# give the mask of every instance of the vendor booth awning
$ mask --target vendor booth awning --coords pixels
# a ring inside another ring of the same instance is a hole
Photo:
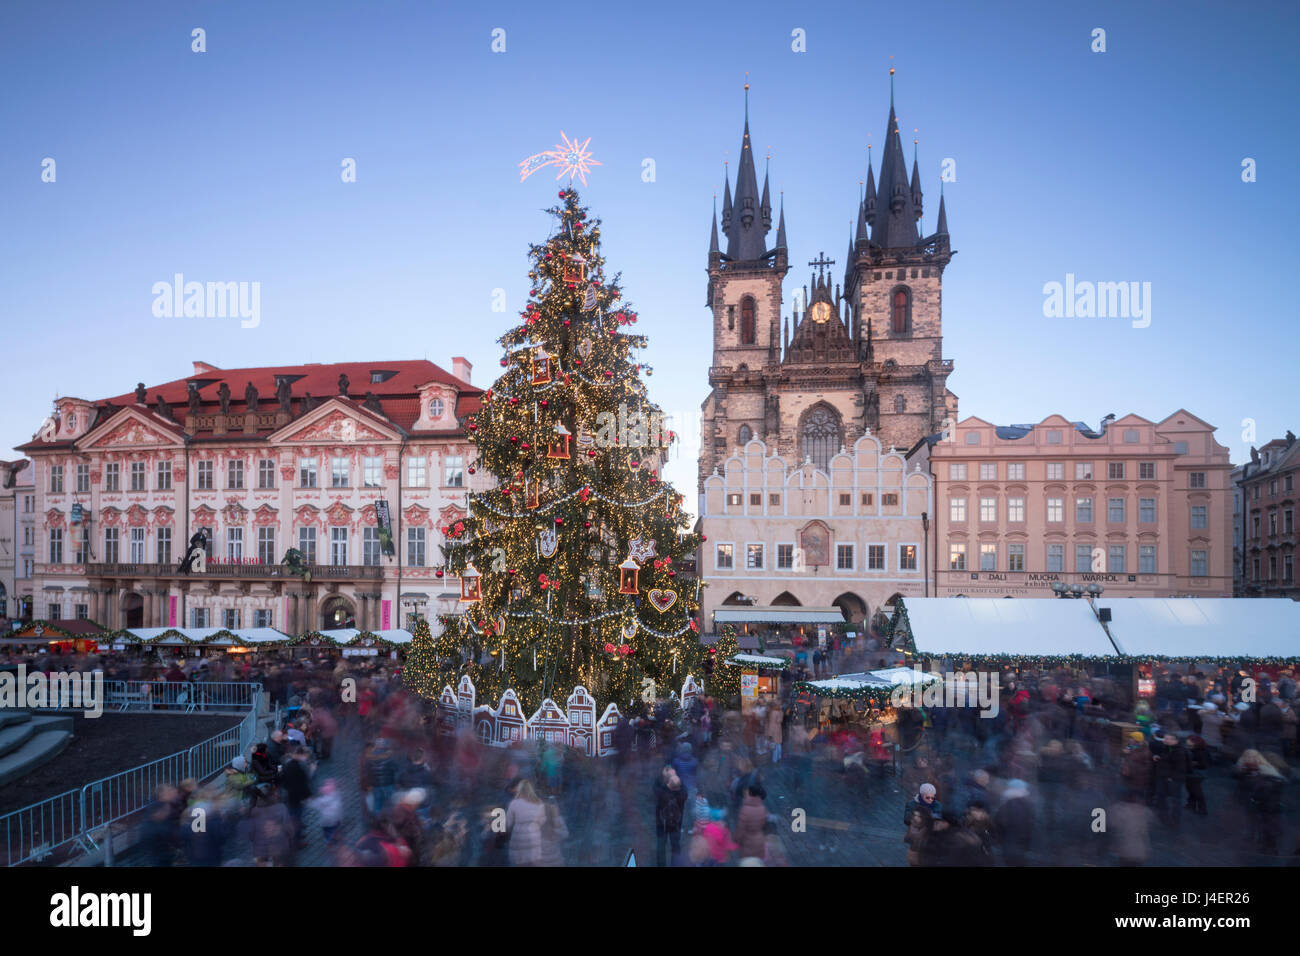
[[[941,679],[939,675],[903,667],[864,672],[845,674],[836,677],[796,683],[795,689],[800,692],[810,692],[820,697],[870,699],[880,703],[887,699],[894,688],[905,685],[919,686]]]
[[[1087,600],[1078,599],[926,598],[904,597],[896,625],[896,638],[910,636],[910,647],[923,657],[1117,658],[1115,649]]]
[[[1130,598],[1111,601],[1100,600],[1097,607],[1111,610],[1110,633],[1124,655],[1141,659],[1220,660],[1300,659],[1300,602],[1279,598]]]
[[[828,608],[793,606],[728,606],[720,607],[714,611],[714,619],[717,624],[732,623],[818,624],[823,623],[844,623],[844,616],[839,608],[832,607]]]
[[[289,641],[288,635],[270,627],[237,629],[211,627],[197,628],[156,627],[152,628],[127,628],[114,638],[115,643],[136,643],[157,646],[181,646],[199,644],[208,646],[235,647],[280,644]]]

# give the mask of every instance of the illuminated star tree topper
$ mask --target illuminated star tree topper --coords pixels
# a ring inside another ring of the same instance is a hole
[[[556,178],[557,182],[567,174],[571,183],[575,176],[586,186],[586,174],[590,171],[590,167],[602,164],[591,158],[591,154],[587,147],[590,142],[590,137],[580,143],[575,139],[571,140],[561,130],[561,143],[556,145],[553,149],[538,153],[520,162],[521,182],[533,173],[546,166],[556,166],[560,168]]]

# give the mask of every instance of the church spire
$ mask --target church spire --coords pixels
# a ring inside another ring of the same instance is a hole
[[[780,199],[780,208],[779,219],[775,249],[787,249],[786,231],[783,204],[783,192]]]
[[[713,202],[713,212],[711,218],[711,237],[709,251],[711,258],[714,254],[719,252],[719,241],[717,225],[717,203],[715,194]]]
[[[891,103],[879,187],[879,202],[872,226],[871,243],[886,249],[913,248],[918,240],[915,210],[893,100],[893,80],[894,70],[891,66]]]
[[[911,177],[911,190],[913,203],[915,207],[915,216],[918,221],[922,218],[922,193],[917,154],[918,150],[918,141],[914,138],[914,158]]]
[[[868,146],[868,170],[865,205],[865,214],[867,223],[873,223],[876,215],[876,205],[877,201],[876,188],[873,171],[870,159],[870,146]]]
[[[945,236],[949,235],[946,215],[946,211],[942,183],[941,181],[941,194],[936,235]]]
[[[722,225],[724,233],[729,235],[730,231],[732,214],[732,202],[729,178],[726,173],[724,165],[724,199],[722,213]]]
[[[762,215],[764,200],[759,192],[748,120],[748,83],[746,83],[746,116],[737,176],[733,213],[729,223],[723,222],[728,239],[727,257],[734,261],[754,261],[764,259],[766,252],[765,234],[770,230],[770,199],[766,204],[769,210],[767,217]],[[724,205],[724,220],[727,215]]]
[[[771,214],[772,210],[770,200],[769,177],[767,170],[765,168],[765,176],[760,207],[760,211],[762,216],[765,231],[771,228]]]

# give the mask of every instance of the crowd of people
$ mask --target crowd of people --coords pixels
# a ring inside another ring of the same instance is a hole
[[[896,817],[885,808],[902,806],[901,851],[910,865],[1141,864],[1152,861],[1156,844],[1235,846],[1237,863],[1284,853],[1284,814],[1296,742],[1297,681],[1290,669],[1167,668],[1155,676],[1155,695],[1134,700],[1132,681],[1071,667],[1004,667],[996,716],[987,719],[973,708],[854,708],[794,691],[798,680],[814,676],[803,663],[786,669],[774,693],[740,705],[706,696],[633,705],[614,730],[612,756],[594,759],[571,747],[531,740],[506,749],[483,745],[466,725],[445,734],[437,704],[409,691],[393,663],[375,660],[203,658],[152,661],[105,657],[58,661],[51,666],[99,667],[121,679],[180,682],[260,681],[279,720],[215,780],[161,786],[139,825],[139,858],[153,865],[536,866],[615,863],[624,848],[654,849],[655,865],[782,865],[789,847],[791,807],[811,807],[815,815],[850,817],[839,841],[880,840],[866,820]],[[836,654],[840,670],[892,666],[899,657],[872,641]],[[1213,820],[1214,829],[1189,829],[1189,817]]]

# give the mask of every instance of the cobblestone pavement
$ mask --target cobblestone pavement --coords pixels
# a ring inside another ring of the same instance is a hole
[[[767,805],[788,864],[798,866],[906,866],[902,814],[907,798],[899,775],[871,776],[842,772],[838,763],[816,757],[807,761],[760,762]],[[612,760],[587,761],[585,775],[572,775],[558,788],[560,805],[571,834],[563,850],[567,865],[621,866],[630,848],[641,866],[655,865],[653,781],[662,763],[650,754],[643,759],[632,758],[619,774]],[[1202,818],[1184,810],[1179,830],[1153,821],[1151,865],[1190,866],[1277,865],[1288,861],[1297,839],[1297,799],[1290,784],[1285,791],[1281,856],[1253,852],[1248,819],[1237,806],[1228,768],[1215,768],[1204,784],[1211,815]],[[1054,822],[1042,794],[1035,792],[1036,834],[1028,859],[1031,865],[1116,865],[1105,836],[1091,832],[1093,806],[1109,807],[1115,796],[1076,795],[1071,813],[1059,812]],[[507,803],[504,784],[516,771],[533,776],[526,756],[495,750],[485,754],[477,785],[467,792],[436,785],[430,795],[436,819],[458,806],[475,821]],[[343,793],[345,816],[339,843],[349,845],[364,834],[364,806],[357,776],[362,750],[359,726],[345,725],[328,760],[320,761],[313,782],[334,778]],[[304,816],[306,845],[296,853],[296,866],[336,866],[338,851],[326,846],[315,811],[309,808]],[[698,783],[715,806],[726,806],[729,780],[716,749],[704,754]],[[251,864],[251,846],[241,833],[227,844],[225,859],[235,865]],[[958,780],[984,760],[982,755],[957,755]],[[490,862],[477,844],[467,851],[466,861],[481,864]],[[1067,848],[1062,846],[1059,834],[1072,824],[1078,836]],[[137,852],[120,856],[116,865],[144,865]],[[1117,776],[1114,766],[1098,774],[1103,786]],[[801,831],[793,825],[797,815],[806,823]],[[524,767],[508,767],[512,757]]]

